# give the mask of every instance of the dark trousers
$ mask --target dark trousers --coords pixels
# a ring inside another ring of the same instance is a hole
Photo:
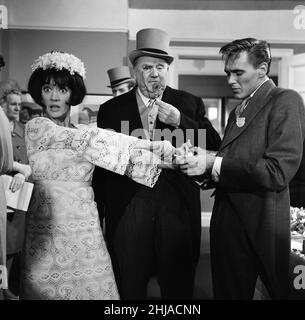
[[[238,216],[234,211],[221,208],[219,204],[215,202],[215,207],[212,214],[210,230],[211,262],[214,298],[224,300],[246,300],[253,299],[258,276],[260,276],[272,299],[286,299],[288,292],[288,269],[289,249],[287,253],[287,274],[284,276],[279,276],[278,270],[278,266],[275,261],[267,262],[262,259],[248,237],[247,232],[242,222]],[[282,248],[283,252],[284,257],[286,248]],[[270,255],[274,254],[270,251]],[[262,252],[265,249],[261,248]],[[281,263],[286,263],[282,260]]]
[[[125,209],[123,215],[114,227],[108,217],[114,213],[106,210],[106,237],[120,294],[121,299],[146,299],[148,281],[152,275],[156,275],[160,286],[162,299],[192,299],[193,295],[195,270],[196,264],[194,260],[191,229],[188,210],[182,200],[173,189],[161,184],[156,185],[154,189],[140,187],[139,190]]]

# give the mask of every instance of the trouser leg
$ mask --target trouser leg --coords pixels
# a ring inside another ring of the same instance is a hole
[[[194,249],[192,243],[192,232],[189,220],[189,213],[184,203],[177,198],[170,194],[168,189],[168,194],[167,201],[159,201],[158,212],[156,220],[156,229],[155,242],[157,259],[158,281],[160,285],[161,294],[163,299],[171,299],[175,300],[182,299],[192,299],[193,297],[195,271],[196,265],[194,261]]]
[[[256,282],[258,275],[258,271],[254,253],[244,228],[236,213],[225,209],[221,209],[216,207],[213,211],[210,228],[211,262],[213,286],[214,295],[215,299],[252,299],[254,294]]]
[[[153,267],[154,245],[153,241],[154,231],[154,221],[153,217],[154,205],[154,201],[148,199],[140,196],[135,196],[127,207],[121,219],[118,224],[111,242],[111,248],[110,252],[113,258],[113,265],[119,291],[122,299],[146,299],[147,290],[147,286]]]

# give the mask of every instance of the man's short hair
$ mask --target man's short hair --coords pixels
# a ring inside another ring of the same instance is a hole
[[[239,57],[242,52],[248,52],[249,61],[255,68],[259,68],[258,67],[261,63],[266,62],[268,66],[267,73],[268,74],[270,70],[271,61],[272,59],[271,55],[270,46],[265,40],[258,40],[254,38],[246,38],[242,39],[235,40],[223,46],[219,51],[226,63],[230,59],[234,60]]]

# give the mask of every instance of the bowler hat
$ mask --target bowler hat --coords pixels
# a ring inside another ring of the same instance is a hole
[[[129,82],[133,84],[134,86],[136,81],[131,77],[130,70],[128,66],[120,66],[108,70],[107,72],[110,80],[110,85],[106,87],[112,88],[121,84]]]
[[[133,65],[136,59],[142,56],[149,56],[159,58],[165,60],[170,65],[174,58],[168,54],[169,46],[169,37],[167,33],[161,29],[147,28],[148,29],[143,29],[137,32],[136,37],[136,49],[129,53],[129,59]]]

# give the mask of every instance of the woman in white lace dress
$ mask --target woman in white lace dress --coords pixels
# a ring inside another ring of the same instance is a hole
[[[45,106],[46,117],[35,118],[27,123],[25,132],[28,156],[34,181],[34,188],[26,223],[26,233],[23,257],[21,299],[70,299],[101,300],[119,299],[111,262],[103,237],[91,183],[92,173],[95,165],[105,168],[118,174],[126,174],[132,179],[149,187],[153,187],[160,173],[158,165],[162,153],[171,157],[174,149],[170,144],[154,143],[106,130],[84,126],[78,129],[70,124],[70,106],[80,104],[86,92],[84,82],[85,70],[82,62],[74,56],[66,53],[52,52],[39,57],[32,66],[33,72],[30,78],[28,88],[35,102]],[[154,149],[154,154],[148,151]]]

